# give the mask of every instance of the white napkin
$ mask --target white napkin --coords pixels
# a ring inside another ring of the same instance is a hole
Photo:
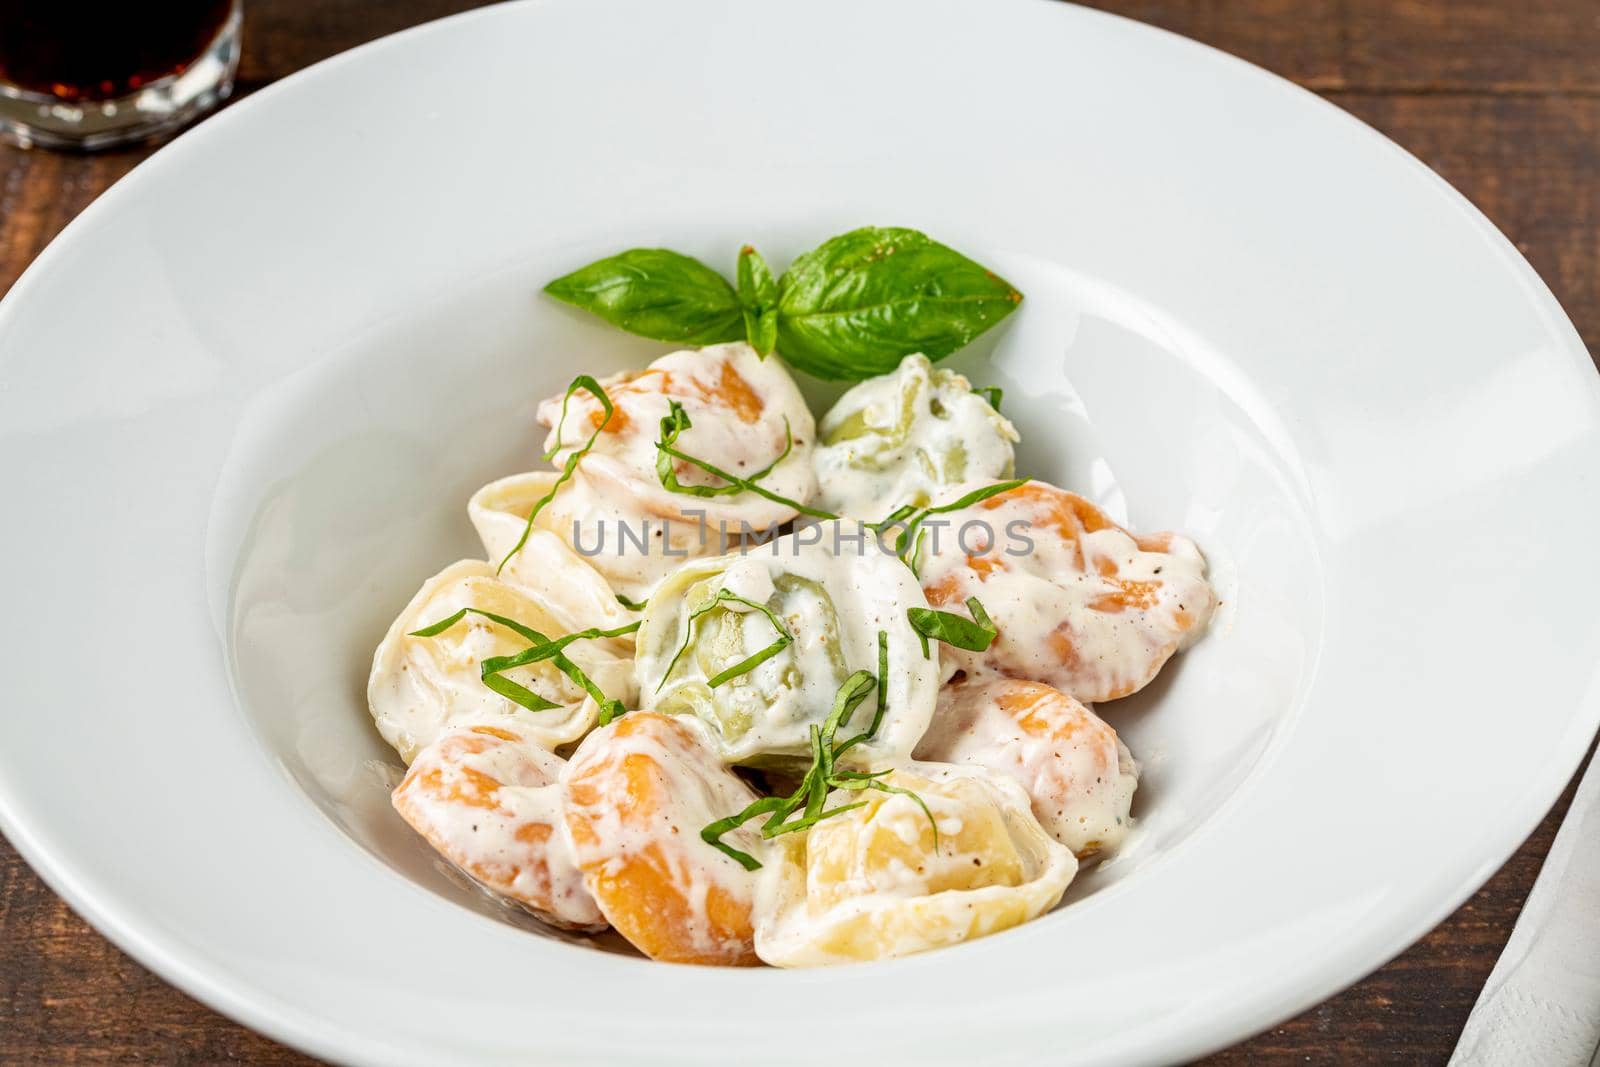
[[[1600,1067],[1600,759],[1595,759],[1587,771],[1509,941],[1475,1005],[1450,1062],[1450,1067],[1501,1067],[1505,1065],[1538,1064],[1542,1067]]]

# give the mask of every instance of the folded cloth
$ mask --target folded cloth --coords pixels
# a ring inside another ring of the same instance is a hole
[[[1501,1067],[1505,1065],[1537,1064],[1546,1067],[1600,1067],[1600,761],[1592,761],[1509,940],[1472,1011],[1450,1062],[1450,1067]]]

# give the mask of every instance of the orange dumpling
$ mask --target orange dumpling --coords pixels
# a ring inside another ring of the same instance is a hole
[[[611,924],[638,949],[653,959],[696,964],[755,965],[752,916],[756,875],[700,837],[701,830],[712,822],[740,811],[757,796],[717,758],[695,720],[635,711],[590,734],[574,754],[562,779],[563,807],[577,865],[583,872],[586,886]],[[765,851],[757,831],[741,828],[723,838],[731,846],[757,857]]]

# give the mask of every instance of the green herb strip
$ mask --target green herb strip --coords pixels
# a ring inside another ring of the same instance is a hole
[[[968,619],[955,614],[921,607],[910,607],[907,612],[909,621],[921,641],[925,659],[930,657],[929,639],[931,638],[967,651],[985,652],[997,636],[997,629],[976,596],[967,599],[966,603],[972,618]]]
[[[557,448],[546,455],[548,460],[560,447],[568,400],[580,389],[595,397],[603,407],[604,416],[585,444],[568,456],[561,473],[548,493],[533,505],[524,528],[516,544],[499,563],[496,569],[497,577],[513,557],[521,551],[531,534],[537,516],[554,498],[564,484],[571,479],[581,461],[589,452],[608,423],[614,411],[614,405],[599,383],[590,376],[581,375],[573,380],[563,399],[562,415],[556,430]]]
[[[877,677],[862,669],[855,672],[839,687],[831,713],[820,727],[813,722],[808,730],[811,764],[796,789],[787,796],[761,797],[736,814],[712,822],[701,830],[701,839],[753,872],[763,865],[751,855],[724,842],[721,838],[754,818],[767,816],[760,830],[764,840],[807,829],[827,819],[864,806],[866,801],[845,804],[829,809],[824,806],[830,790],[872,790],[908,796],[920,806],[932,826],[935,851],[939,848],[939,827],[924,800],[914,792],[879,780],[891,773],[892,768],[874,772],[838,771],[835,763],[850,748],[874,737],[886,713],[887,633],[878,632],[879,670]],[[875,688],[879,690],[878,708],[869,729],[836,746],[833,740],[840,729],[848,725],[857,708]],[[800,811],[800,818],[789,818]]]
[[[786,802],[785,798],[774,796],[760,798],[738,813],[715,821],[704,827],[699,833],[703,841],[737,861],[749,872],[761,868],[762,864],[751,855],[724,842],[721,838],[752,819],[775,810]]]
[[[614,595],[618,603],[628,609],[634,611],[643,611],[647,608],[648,599],[641,601],[635,601],[619,593]]]
[[[886,716],[889,706],[887,685],[888,671],[888,634],[884,631],[878,631],[878,678],[884,680],[880,687],[878,698],[878,706],[871,723],[865,731],[846,740],[835,752],[835,758],[841,756],[850,749],[871,739],[876,733]]]
[[[810,507],[766,489],[758,484],[759,479],[769,475],[793,450],[793,437],[785,418],[786,444],[781,454],[764,468],[747,477],[737,476],[676,448],[676,442],[683,431],[693,427],[688,415],[677,401],[673,400],[660,424],[660,437],[657,442],[657,475],[662,486],[670,492],[701,497],[714,497],[747,491],[811,517],[828,520],[840,518],[835,514]],[[672,459],[684,461],[728,483],[721,486],[685,485],[678,479]]]
[[[642,623],[635,622],[611,629],[592,628],[570,634],[555,640],[547,640],[512,656],[494,657],[484,661],[481,669],[485,675],[497,674],[516,667],[547,659],[552,660],[557,669],[582,688],[596,703],[599,710],[598,723],[603,726],[626,713],[626,708],[620,700],[608,697],[600,688],[578,665],[563,654],[565,648],[576,641],[618,637],[637,631]]]
[[[701,461],[692,459],[679,452],[666,450],[674,446],[683,431],[692,427],[688,414],[677,400],[669,400],[669,414],[662,419],[660,425],[661,436],[656,445],[661,450],[657,457],[657,474],[662,486],[672,492],[703,497],[711,497],[735,494],[750,487],[741,483],[754,482],[768,475],[792,453],[793,437],[785,416],[786,444],[780,454],[763,469],[742,478],[717,473],[716,468],[707,468]],[[677,456],[711,471],[733,484],[717,486],[684,485],[678,478],[671,456]]]
[[[636,622],[608,630],[590,628],[553,640],[535,630],[507,617],[473,608],[464,608],[446,618],[409,634],[414,637],[433,637],[443,633],[458,623],[469,613],[483,617],[508,628],[530,642],[530,648],[509,656],[490,657],[480,663],[480,678],[488,688],[530,711],[543,711],[563,707],[502,676],[510,669],[548,659],[566,676],[586,691],[599,708],[599,723],[604,725],[627,711],[621,701],[609,698],[578,665],[563,654],[564,648],[578,640],[618,637],[637,631],[641,624]]]
[[[973,394],[983,397],[996,414],[1000,414],[1003,395],[1003,389],[998,386],[990,386],[971,390]]]
[[[707,685],[713,689],[751,670],[782,652],[793,640],[793,636],[781,619],[767,606],[740,596],[726,589],[720,589],[711,599],[701,604],[690,613],[685,624],[683,641],[665,670],[655,692],[660,692],[692,642],[695,624],[701,617],[725,602],[738,603],[763,614],[773,626],[777,634],[775,641],[709,679]]]
[[[995,483],[973,491],[950,503],[938,506],[917,508],[905,504],[880,521],[867,527],[879,535],[896,525],[901,527],[894,546],[896,555],[916,572],[915,552],[908,555],[908,548],[920,549],[921,524],[930,516],[958,511],[990,498],[1015,489],[1027,483],[1029,479],[1024,478]]]

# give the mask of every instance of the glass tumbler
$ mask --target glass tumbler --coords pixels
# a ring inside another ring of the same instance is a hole
[[[95,150],[160,137],[178,129],[211,110],[231,92],[238,59],[243,0],[0,0],[0,138],[23,147]]]

